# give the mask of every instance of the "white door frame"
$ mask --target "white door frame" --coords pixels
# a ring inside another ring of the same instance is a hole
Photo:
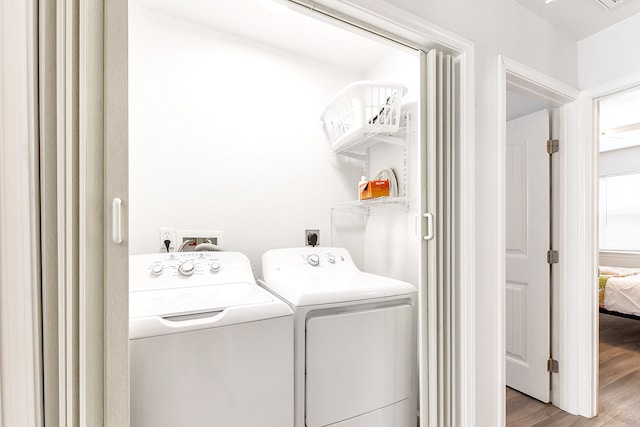
[[[580,270],[584,272],[587,279],[596,284],[599,253],[598,236],[598,209],[599,199],[598,188],[598,165],[599,153],[597,100],[604,97],[635,87],[640,86],[640,72],[582,91],[580,99],[580,131],[579,138],[583,143],[583,168],[577,178],[584,183],[582,190],[584,195],[585,227],[584,231],[585,241],[585,261]],[[589,320],[590,329],[583,340],[582,349],[585,353],[583,364],[591,367],[590,400],[589,404],[593,414],[597,413],[598,396],[599,348],[599,325],[598,294],[597,288],[594,284],[592,292],[579,295],[581,306],[585,307],[583,317]]]
[[[506,93],[507,83],[516,85],[540,97],[546,98],[552,105],[559,106],[559,128],[556,134],[561,143],[561,148],[557,158],[558,168],[556,196],[557,249],[560,253],[560,260],[554,276],[555,286],[553,292],[553,355],[559,363],[560,373],[552,375],[552,401],[554,405],[568,412],[588,417],[596,416],[597,370],[597,328],[597,315],[595,276],[595,256],[594,245],[597,229],[593,204],[595,187],[594,182],[595,170],[594,151],[584,147],[584,136],[580,130],[586,128],[583,120],[579,129],[579,91],[518,62],[500,55],[498,59],[498,129],[501,172],[499,182],[500,205],[499,210],[500,220],[504,225],[505,189],[505,155]],[[502,289],[499,301],[501,325],[504,325],[504,294]],[[500,238],[501,252],[503,254],[506,231],[503,225]],[[500,282],[505,280],[504,257],[501,257]],[[501,347],[496,350],[504,362],[504,336]],[[584,283],[595,283],[586,289]]]

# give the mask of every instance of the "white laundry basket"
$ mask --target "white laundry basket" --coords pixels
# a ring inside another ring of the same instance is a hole
[[[324,128],[332,148],[336,152],[350,149],[366,139],[378,134],[393,134],[399,129],[401,102],[407,91],[407,87],[397,83],[377,81],[358,81],[348,85],[336,95],[322,114],[321,119],[324,124]]]

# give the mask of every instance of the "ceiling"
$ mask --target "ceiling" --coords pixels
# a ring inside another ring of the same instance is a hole
[[[509,121],[546,108],[553,108],[549,103],[534,97],[530,94],[519,92],[517,88],[507,87],[506,98],[506,120]]]
[[[399,45],[353,28],[345,24],[341,25],[332,19],[326,18],[317,13],[309,16],[312,12],[306,8],[291,4],[292,10],[282,6],[283,2],[269,0],[133,0],[132,3],[170,15],[201,24],[222,32],[227,33],[265,45],[355,70],[366,70]],[[272,8],[274,4],[281,7],[274,12]]]
[[[617,1],[617,5],[612,9],[607,9],[597,0],[555,0],[548,3],[544,0],[516,0],[516,1],[577,40],[587,37],[640,12],[640,0],[627,0]]]
[[[552,0],[547,3],[548,0],[515,0],[519,3],[574,38],[578,41],[599,32],[640,12],[640,0],[601,0],[607,3],[615,3],[613,9],[608,9],[597,0]],[[600,101],[600,111],[601,117],[600,128],[609,131],[600,137],[600,151],[607,151],[640,145],[640,96],[640,90],[634,90],[609,97]],[[507,95],[507,121],[548,107],[543,101],[534,99],[530,94],[520,93],[512,88],[508,88]]]

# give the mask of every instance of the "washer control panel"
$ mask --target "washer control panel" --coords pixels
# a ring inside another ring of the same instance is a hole
[[[177,252],[173,253],[134,255],[130,257],[129,273],[130,281],[130,291],[169,288],[191,286],[199,286],[223,283],[246,282],[255,283],[249,260],[245,255],[235,252]]]

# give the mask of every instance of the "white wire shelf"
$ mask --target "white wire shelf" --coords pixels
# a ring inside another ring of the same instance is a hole
[[[364,160],[366,157],[366,150],[372,146],[381,143],[385,143],[400,146],[405,146],[406,142],[407,128],[402,126],[396,133],[390,134],[375,134],[361,138],[350,145],[344,147],[336,151],[337,154],[341,154],[347,156]]]
[[[352,201],[335,204],[332,208],[333,210],[345,212],[365,214],[369,214],[379,210],[392,210],[396,211],[401,210],[408,211],[410,204],[410,200],[406,197],[380,197],[371,199]]]

